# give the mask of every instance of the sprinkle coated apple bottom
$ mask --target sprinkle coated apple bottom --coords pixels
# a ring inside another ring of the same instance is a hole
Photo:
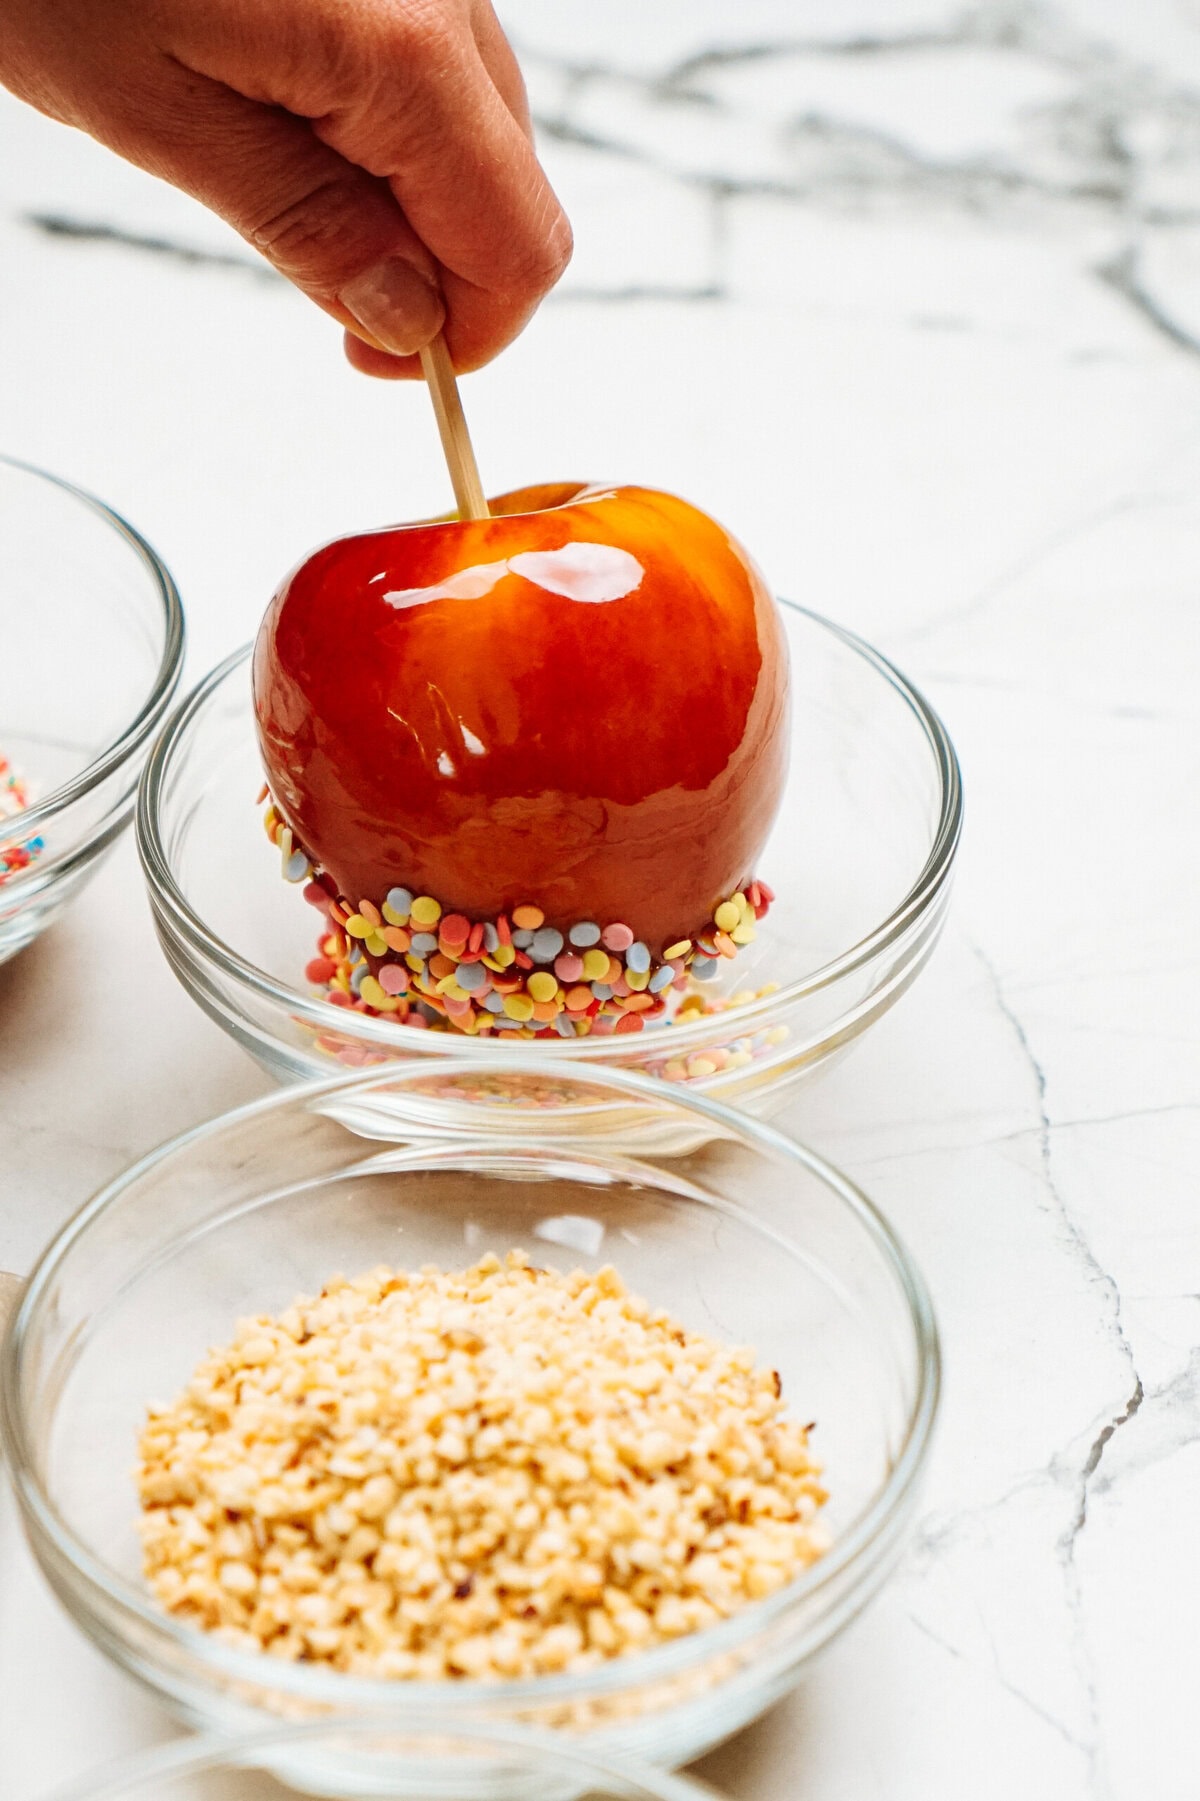
[[[265,831],[280,854],[284,879],[299,886],[324,921],[306,976],[333,1004],[422,1029],[460,1030],[468,1035],[550,1040],[642,1032],[648,1026],[710,1014],[773,991],[773,985],[723,1000],[708,999],[697,987],[754,939],[757,921],[766,915],[774,896],[767,884],[755,880],[718,905],[705,929],[668,945],[657,959],[625,922],[578,921],[564,933],[546,923],[542,909],[528,902],[493,920],[472,921],[462,914],[445,913],[438,899],[395,886],[379,901],[345,899],[299,845],[263,789]],[[689,1060],[668,1059],[663,1072],[670,1080],[683,1080],[750,1063],[755,1050],[749,1041]],[[371,1054],[331,1041],[332,1052],[359,1061]]]
[[[690,1332],[627,1292],[614,1268],[558,1274],[514,1251],[459,1272],[374,1270],[353,1281],[337,1278],[280,1314],[242,1321],[232,1342],[209,1353],[176,1401],[150,1410],[140,1440],[138,1480],[145,1577],[164,1610],[241,1648],[377,1679],[501,1679],[593,1670],[612,1658],[694,1633],[785,1586],[828,1549],[821,1471],[809,1448],[810,1427],[788,1418],[778,1372],[757,1365],[753,1352]]]

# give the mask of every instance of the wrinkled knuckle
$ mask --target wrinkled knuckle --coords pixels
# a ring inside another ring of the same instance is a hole
[[[255,225],[247,235],[252,243],[286,275],[301,280],[318,277],[328,266],[332,255],[346,236],[347,222],[362,201],[359,178],[349,174],[330,176]]]
[[[573,249],[573,240],[570,227],[563,215],[559,214],[549,228],[537,233],[529,239],[524,252],[515,263],[512,272],[512,287],[516,292],[537,299],[554,286],[569,264]]]

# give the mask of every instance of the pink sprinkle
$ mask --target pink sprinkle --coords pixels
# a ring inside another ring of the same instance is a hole
[[[623,975],[610,984],[614,995],[622,998],[628,996],[632,991],[629,986]]]
[[[583,973],[583,962],[579,956],[564,952],[554,961],[553,968],[556,975],[563,983],[575,983]]]
[[[601,941],[605,948],[612,952],[619,953],[629,948],[634,943],[634,933],[628,925],[621,923],[610,924],[603,932]]]
[[[394,996],[405,994],[408,990],[409,983],[408,972],[398,964],[386,963],[380,968],[377,978],[385,993]]]

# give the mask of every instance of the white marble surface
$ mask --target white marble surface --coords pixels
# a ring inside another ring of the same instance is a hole
[[[783,1121],[862,1180],[907,1236],[934,1285],[948,1353],[944,1415],[918,1538],[897,1580],[790,1701],[703,1766],[738,1801],[1184,1801],[1197,1793],[1200,1582],[1200,1073],[1196,981],[1200,488],[1200,9],[1195,0],[1027,0],[642,0],[512,0],[502,9],[524,55],[548,163],[578,228],[576,265],[519,346],[467,386],[481,461],[493,489],[544,476],[614,474],[677,489],[720,514],[754,549],[780,589],[834,614],[895,656],[945,713],[966,767],[969,825],[953,922],[933,968],[874,1036]],[[423,394],[368,384],[340,364],[336,333],[199,209],[6,101],[0,104],[0,297],[3,447],[91,486],[142,525],[176,572],[190,613],[192,677],[249,634],[275,580],[308,543],[358,524],[436,510],[445,488]],[[164,1135],[264,1088],[263,1078],[187,1003],[158,957],[129,841],[72,915],[0,977],[0,1267],[26,1269],[42,1241],[100,1182]],[[172,1730],[158,1710],[75,1636],[26,1559],[10,1511],[0,1513],[0,1796],[32,1801],[57,1780]]]

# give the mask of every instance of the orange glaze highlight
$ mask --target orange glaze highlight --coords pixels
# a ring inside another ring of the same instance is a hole
[[[524,490],[493,500],[491,520],[425,522],[338,540],[315,552],[281,585],[260,628],[253,663],[254,702],[263,757],[275,804],[309,854],[347,897],[380,900],[398,883],[473,918],[488,919],[533,901],[564,934],[576,921],[625,921],[653,953],[709,920],[714,906],[749,880],[777,807],[783,782],[787,724],[786,648],[774,601],[746,552],[707,515],[665,492],[562,484]],[[584,592],[616,597],[572,599],[546,583]]]

